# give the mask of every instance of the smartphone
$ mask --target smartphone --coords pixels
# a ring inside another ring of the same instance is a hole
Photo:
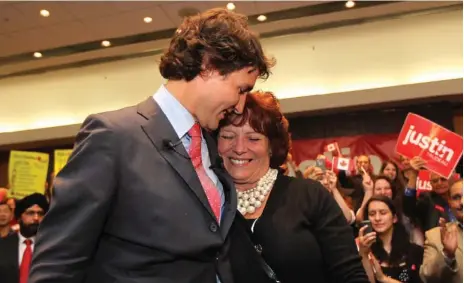
[[[321,159],[317,159],[316,162],[316,167],[317,167],[321,168],[324,173],[326,171],[325,160]]]
[[[365,220],[361,222],[361,226],[360,226],[361,228],[365,226],[368,226],[364,232],[364,236],[365,235],[369,233],[373,232],[372,224],[370,220]]]

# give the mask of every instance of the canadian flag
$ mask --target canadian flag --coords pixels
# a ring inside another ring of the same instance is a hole
[[[334,156],[332,163],[334,172],[337,173],[340,171],[346,171],[347,173],[351,173],[355,171],[355,164],[353,160],[349,158],[335,157]]]
[[[332,142],[334,143],[327,144],[324,148],[324,152],[334,152],[338,153],[339,150],[338,149],[339,147],[337,142]]]

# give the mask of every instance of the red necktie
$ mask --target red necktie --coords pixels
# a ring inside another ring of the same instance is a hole
[[[24,251],[21,264],[20,267],[20,278],[19,283],[27,283],[28,278],[29,274],[29,270],[32,259],[32,246],[31,248],[32,241],[29,239],[27,239],[23,242],[26,244],[26,248]]]
[[[219,223],[221,206],[221,202],[220,195],[215,185],[209,177],[206,172],[204,168],[202,163],[201,150],[201,129],[199,124],[195,123],[189,131],[188,133],[191,138],[191,142],[189,150],[189,155],[191,159],[202,186],[204,190],[210,205]]]

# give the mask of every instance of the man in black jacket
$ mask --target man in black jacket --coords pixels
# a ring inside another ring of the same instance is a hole
[[[410,161],[411,167],[408,173],[408,183],[403,200],[403,211],[405,215],[416,221],[424,232],[438,226],[440,216],[448,221],[453,220],[452,214],[448,204],[449,180],[434,173],[430,173],[430,180],[432,191],[423,193],[417,198],[416,185],[418,172],[425,164],[423,160],[419,157],[415,157]]]

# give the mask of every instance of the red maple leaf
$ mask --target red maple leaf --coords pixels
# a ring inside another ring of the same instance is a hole
[[[341,162],[339,162],[339,166],[344,167],[348,166],[347,165],[346,161],[345,160],[341,160]]]
[[[39,162],[41,159],[41,157],[39,156],[37,158]]]

